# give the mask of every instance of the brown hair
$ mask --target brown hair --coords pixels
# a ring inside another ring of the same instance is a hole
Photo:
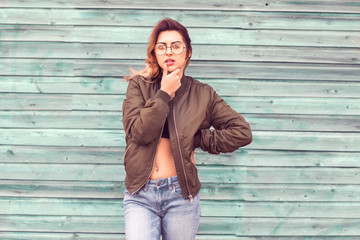
[[[186,62],[184,68],[184,72],[188,64],[189,66],[192,51],[191,42],[187,29],[181,24],[175,20],[169,18],[165,18],[160,21],[155,25],[149,38],[147,50],[147,59],[145,60],[146,66],[145,68],[139,71],[134,71],[136,70],[130,68],[131,76],[123,76],[128,82],[133,76],[139,75],[145,78],[150,79],[158,77],[163,72],[158,64],[154,50],[159,34],[164,31],[169,31],[174,30],[179,32],[182,36],[186,46]]]

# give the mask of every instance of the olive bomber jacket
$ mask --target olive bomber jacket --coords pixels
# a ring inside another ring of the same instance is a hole
[[[240,114],[235,111],[215,92],[213,88],[190,77],[183,75],[181,82],[181,86],[177,91],[173,99],[165,92],[160,90],[161,82],[161,77],[150,82],[137,75],[129,81],[126,97],[123,103],[123,124],[126,135],[126,148],[124,156],[124,164],[126,173],[125,182],[127,191],[133,194],[140,190],[150,177],[154,164],[156,152],[166,118],[167,118],[172,152],[174,157],[176,170],[184,199],[191,199],[198,194],[201,186],[196,166],[191,162],[191,154],[194,149],[199,147],[204,151],[214,154],[232,152],[241,147],[251,143],[252,137],[250,126]]]

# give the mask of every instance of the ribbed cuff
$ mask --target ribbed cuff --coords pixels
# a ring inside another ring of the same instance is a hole
[[[162,90],[158,90],[154,97],[155,98],[159,98],[165,102],[165,103],[169,103],[171,99],[171,96],[169,94]]]
[[[193,145],[194,149],[195,149],[201,146],[201,131],[200,131],[196,133],[194,137],[194,140]]]

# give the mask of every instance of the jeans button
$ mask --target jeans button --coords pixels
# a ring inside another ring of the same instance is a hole
[[[160,186],[161,184],[161,182],[159,182],[158,181],[157,186]]]

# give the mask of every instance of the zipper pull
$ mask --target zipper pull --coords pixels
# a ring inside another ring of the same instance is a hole
[[[190,195],[188,196],[190,200],[190,204],[193,204],[193,199],[192,195]]]

